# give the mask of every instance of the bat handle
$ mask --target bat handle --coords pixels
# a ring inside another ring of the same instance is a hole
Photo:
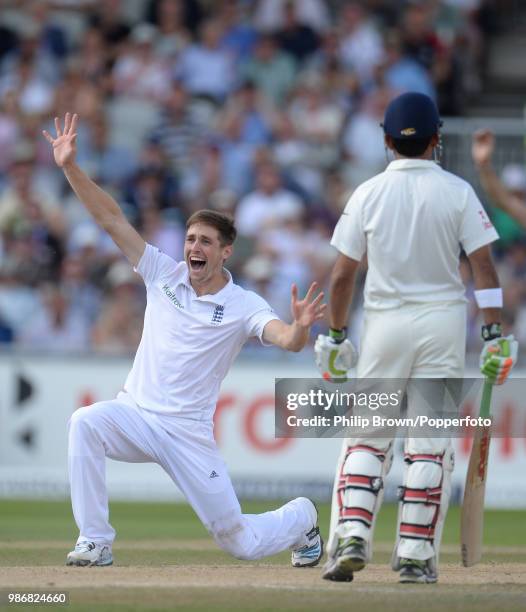
[[[490,416],[490,412],[491,398],[493,388],[493,384],[486,378],[484,382],[482,397],[480,408],[480,418],[486,418]]]

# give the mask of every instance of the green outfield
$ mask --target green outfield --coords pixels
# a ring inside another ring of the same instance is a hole
[[[67,590],[70,594],[70,610],[322,610],[374,610],[387,609],[391,612],[414,610],[444,611],[471,610],[509,612],[526,610],[526,513],[522,511],[487,511],[485,519],[485,552],[482,564],[470,569],[460,567],[458,547],[459,533],[459,509],[454,507],[450,510],[444,533],[439,585],[398,585],[396,574],[389,570],[388,563],[394,539],[396,508],[389,504],[382,508],[377,524],[374,562],[356,577],[352,584],[335,584],[320,580],[320,569],[292,569],[287,553],[259,562],[241,562],[218,550],[188,506],[177,504],[112,503],[110,520],[119,533],[114,548],[115,567],[109,568],[66,568],[62,563],[77,537],[69,502],[0,501],[0,592],[8,588],[23,590]],[[255,513],[276,507],[271,503],[244,503],[244,512]],[[323,504],[320,508],[320,524],[326,537],[328,527],[329,507]]]

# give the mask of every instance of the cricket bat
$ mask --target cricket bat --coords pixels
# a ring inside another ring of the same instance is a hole
[[[484,503],[491,430],[490,426],[477,427],[474,438],[466,478],[461,516],[461,554],[463,567],[471,567],[480,561],[482,554]],[[485,379],[480,409],[480,417],[487,419],[490,415],[490,405],[493,385]]]

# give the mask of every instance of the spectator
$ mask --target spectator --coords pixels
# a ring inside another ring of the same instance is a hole
[[[177,56],[191,41],[191,34],[186,26],[184,18],[184,7],[181,0],[159,0],[156,12],[155,24],[158,33],[155,42],[155,52],[157,56],[173,62]]]
[[[302,22],[298,16],[295,1],[289,0],[284,7],[284,20],[283,27],[277,32],[277,41],[282,50],[290,54],[297,62],[301,66],[309,56],[313,54],[319,46],[320,42],[319,38],[315,31],[308,25]]]
[[[49,52],[56,62],[62,62],[68,53],[68,42],[66,33],[63,27],[54,19],[54,15],[50,12],[51,6],[51,2],[45,0],[37,2],[31,2],[30,8],[32,17],[39,32],[39,45],[40,51]]]
[[[156,37],[156,28],[150,24],[142,23],[135,26],[130,35],[130,46],[117,58],[112,74],[115,93],[126,96],[157,102],[163,102],[168,95],[169,91],[170,74],[167,64],[155,54],[153,45]]]
[[[357,185],[381,171],[387,163],[387,155],[384,142],[383,133],[378,128],[383,118],[386,106],[393,97],[393,90],[384,85],[382,85],[370,93],[364,100],[362,107],[359,112],[351,116],[343,134],[343,149],[349,162],[346,171],[348,182],[352,185]]]
[[[100,111],[90,119],[84,142],[79,147],[78,159],[88,174],[108,187],[121,188],[134,173],[137,167],[137,159],[127,148],[118,146],[111,140],[108,123],[104,113]]]
[[[311,151],[311,158],[317,164],[326,169],[333,166],[337,162],[338,150],[338,141],[344,117],[341,109],[336,102],[328,99],[325,93],[325,86],[323,78],[313,75],[306,78],[290,106],[290,116],[299,137],[306,142]]]
[[[39,74],[38,68],[33,58],[29,57],[19,59],[0,79],[0,100],[7,95],[13,94],[16,98],[19,109],[25,114],[38,114],[43,115],[50,110],[53,100],[53,88],[50,84],[48,79]]]
[[[177,7],[171,7],[163,10],[168,10],[172,13],[176,12],[182,14],[182,22],[185,29],[193,35],[196,34],[203,19],[203,8],[199,0],[169,0],[171,4],[177,5]],[[161,5],[163,0],[149,0],[146,11],[146,20],[159,27],[162,16]]]
[[[95,284],[91,282],[88,273],[88,263],[83,256],[82,251],[79,250],[75,252],[67,255],[62,262],[60,277],[60,283],[72,310],[80,313],[83,320],[87,320],[91,327],[94,323],[96,318],[100,310],[101,302],[101,291]]]
[[[254,20],[255,25],[259,30],[267,32],[275,32],[283,27],[286,19],[285,14],[286,6],[291,0],[259,0],[255,11]],[[324,0],[294,0],[294,4],[299,21],[309,26],[317,33],[323,33],[329,28],[331,20],[327,4]]]
[[[199,42],[184,50],[176,67],[176,77],[180,79],[188,91],[194,96],[199,96],[219,105],[223,103],[226,97],[231,91],[235,83],[234,63],[230,55],[220,47],[223,34],[221,24],[218,20],[210,19],[201,25]]]
[[[11,257],[8,258],[5,253],[1,260],[0,271],[0,316],[1,324],[4,328],[4,342],[11,342],[15,340],[20,331],[24,328],[28,321],[32,320],[39,308],[39,304],[36,292],[26,281],[27,280],[17,274],[18,270]]]
[[[178,262],[182,258],[185,236],[185,228],[180,211],[175,208],[167,208],[162,210],[153,207],[142,210],[141,227],[141,232],[149,244],[156,246],[164,253],[168,255]]]
[[[70,68],[73,60],[76,61],[76,65],[81,66],[83,78],[95,84],[98,84],[107,89],[104,82],[110,72],[109,69],[109,51],[105,40],[101,31],[94,27],[89,27],[83,34],[80,43],[77,55],[70,58]]]
[[[347,69],[358,74],[361,80],[365,83],[371,78],[374,67],[382,61],[384,51],[381,37],[377,27],[371,20],[365,7],[357,1],[349,0],[343,5],[340,16],[341,30],[340,56],[342,62]]]
[[[86,351],[89,346],[89,323],[87,319],[80,311],[73,308],[66,294],[60,286],[48,284],[40,287],[40,307],[36,315],[29,320],[20,330],[16,341],[20,346],[50,352]]]
[[[266,163],[261,165],[257,170],[256,183],[256,189],[244,197],[239,203],[236,214],[236,225],[239,233],[248,237],[255,237],[263,230],[276,226],[284,219],[299,216],[303,213],[303,203],[297,195],[283,188],[281,178],[278,170],[274,165]]]
[[[61,241],[65,232],[65,225],[62,213],[59,206],[53,201],[48,199],[41,193],[35,191],[32,184],[32,178],[35,159],[33,146],[26,142],[20,142],[17,146],[14,158],[7,176],[8,180],[7,185],[0,196],[0,233],[6,238],[18,239],[24,236],[29,242],[35,268],[40,264],[46,268],[48,274],[53,276],[57,273],[61,257]]]
[[[144,211],[155,209],[161,210],[172,206],[174,202],[176,193],[176,188],[174,180],[167,172],[165,167],[154,163],[150,165],[143,165],[139,167],[135,175],[129,184],[125,192],[124,198],[127,204],[131,205],[132,209],[131,214],[135,218],[140,222]]]
[[[51,48],[44,43],[42,27],[39,23],[30,17],[20,22],[18,33],[19,40],[17,45],[4,59],[1,65],[1,72],[15,76],[18,71],[21,64],[28,64],[32,67],[31,71],[38,80],[50,84],[54,84],[60,79],[61,75],[62,58],[56,56]]]
[[[269,145],[272,135],[272,126],[275,115],[273,106],[264,98],[251,81],[245,81],[229,99],[222,113],[218,118],[218,127],[219,133],[229,129],[230,122],[239,122],[240,128],[240,139],[247,144],[256,145]]]
[[[463,79],[460,70],[460,63],[458,58],[451,47],[447,45],[440,38],[433,27],[434,7],[430,2],[408,4],[403,12],[401,24],[402,37],[405,54],[412,58],[423,66],[433,79],[437,93],[438,105],[443,116],[460,114],[464,101],[463,96]]]
[[[162,117],[160,123],[150,135],[150,141],[158,145],[164,156],[167,160],[173,173],[177,178],[180,190],[185,196],[196,192],[196,184],[197,177],[196,160],[205,136],[205,128],[194,108],[190,103],[186,89],[180,81],[174,81],[171,86],[169,94],[163,106]]]
[[[95,324],[92,337],[94,348],[105,353],[129,353],[135,351],[139,343],[142,331],[144,305],[137,299],[137,295],[140,290],[137,276],[126,262],[119,260],[113,264],[108,273],[107,280],[110,291],[99,318]]]
[[[432,28],[432,15],[430,3],[423,2],[421,3],[408,3],[403,11],[401,19],[401,33],[402,37],[404,54],[414,59],[425,69],[432,74],[438,55],[444,51],[444,47],[440,39]]]
[[[0,97],[0,190],[1,192],[3,175],[7,170],[12,160],[17,143],[19,139],[20,131],[20,118],[15,93],[11,92],[3,96],[3,101]]]
[[[131,27],[122,16],[122,0],[104,0],[104,2],[94,2],[95,11],[90,14],[88,18],[88,26],[99,31],[102,35],[109,53],[111,62],[119,55],[122,46],[131,32]]]
[[[271,102],[279,106],[285,101],[287,95],[294,85],[296,73],[295,62],[291,56],[279,50],[274,36],[266,34],[259,37],[255,48],[253,57],[249,58],[242,67],[241,72],[243,78],[253,82],[256,86],[267,98]]]
[[[82,56],[72,56],[67,62],[63,79],[54,92],[54,101],[53,108],[56,113],[61,113],[64,109],[71,108],[76,108],[79,113],[85,118],[89,119],[99,112],[104,103],[104,97],[106,93],[110,88],[105,86],[105,75],[102,73],[97,77],[92,80],[85,78],[83,62],[86,58]],[[87,65],[89,70],[90,64]]]
[[[221,43],[222,48],[232,55],[237,65],[244,58],[252,54],[257,38],[256,30],[250,22],[246,13],[247,6],[237,0],[224,0],[218,7],[217,17],[220,22],[223,33]]]
[[[432,78],[422,65],[412,58],[404,54],[402,48],[402,43],[399,33],[395,30],[391,30],[386,37],[385,46],[385,59],[380,68],[382,70],[385,81],[394,91],[401,93],[411,91],[422,93],[436,100],[436,93]]]
[[[323,179],[321,168],[317,167],[311,154],[313,148],[300,137],[289,113],[283,112],[276,123],[274,133],[274,142],[272,146],[273,157],[288,181],[300,186],[305,192],[319,196],[322,188],[321,183]]]

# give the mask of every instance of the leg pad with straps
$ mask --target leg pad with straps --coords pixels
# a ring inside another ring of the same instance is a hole
[[[453,450],[449,448],[439,454],[406,454],[405,485],[399,488],[399,513],[398,538],[393,557],[393,569],[399,569],[400,558],[423,560],[431,559],[434,564],[438,562],[438,553],[443,525],[449,502],[451,481],[451,472],[453,468]]]
[[[330,556],[332,548],[336,548],[339,539],[353,536],[362,538],[369,543],[369,557],[370,555],[370,542],[377,512],[383,499],[383,480],[390,467],[392,456],[392,452],[390,447],[385,451],[361,444],[351,445],[347,447],[343,456],[334,493],[333,504],[337,504],[338,513],[335,528],[335,533],[331,535],[328,552]]]

